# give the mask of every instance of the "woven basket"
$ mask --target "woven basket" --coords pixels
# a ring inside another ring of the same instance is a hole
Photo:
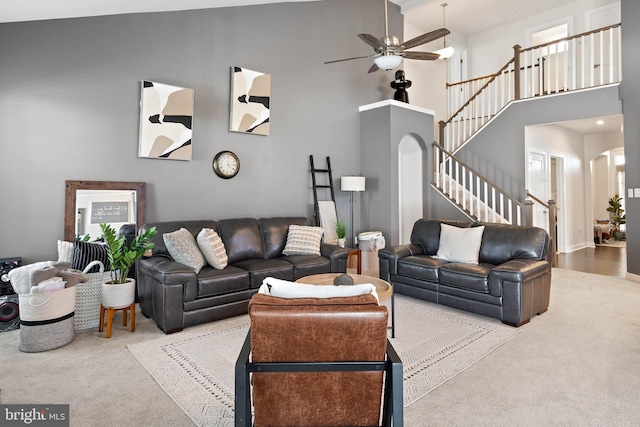
[[[31,353],[51,350],[66,345],[74,339],[74,323],[75,287],[70,287],[55,292],[19,295],[19,307],[21,322],[19,351]]]
[[[102,284],[107,281],[111,280],[111,271],[104,271],[104,266],[102,262],[97,260],[89,263],[83,272],[88,279],[86,283],[80,283],[76,285],[75,322],[75,330],[83,330],[98,327],[100,318],[100,309],[102,293]],[[99,272],[95,273],[86,273],[95,265],[99,265]]]

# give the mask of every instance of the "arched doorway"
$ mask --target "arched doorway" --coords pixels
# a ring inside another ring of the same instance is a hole
[[[410,243],[410,237],[413,226],[416,221],[424,216],[424,196],[423,179],[426,168],[424,165],[426,149],[424,142],[413,134],[407,134],[401,140],[398,146],[398,169],[399,219],[399,240],[400,244],[405,244]]]

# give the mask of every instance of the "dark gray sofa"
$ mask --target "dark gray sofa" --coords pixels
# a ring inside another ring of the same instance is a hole
[[[503,323],[518,326],[528,322],[534,315],[546,312],[549,302],[551,275],[551,243],[547,232],[542,228],[489,223],[471,223],[460,221],[429,219],[420,219],[414,225],[411,236],[411,244],[397,246],[379,251],[380,278],[391,283],[395,292],[417,298],[500,319]],[[453,263],[432,257],[438,252],[441,222],[460,227],[485,225],[477,265],[471,264]]]
[[[335,272],[346,272],[348,251],[336,245],[321,244],[321,256],[297,255],[285,257],[282,253],[285,247],[289,225],[309,225],[309,219],[302,217],[256,218],[159,222],[146,224],[141,228],[141,232],[153,226],[157,228],[152,256],[139,260],[137,281],[139,303],[143,314],[154,319],[161,330],[168,334],[179,331],[186,327],[246,313],[249,300],[255,294],[265,278],[269,276],[292,281],[307,275]],[[172,259],[163,241],[163,234],[175,231],[183,227],[196,236],[204,228],[214,229],[222,239],[229,259],[227,267],[219,271],[206,264],[197,275],[194,270]]]

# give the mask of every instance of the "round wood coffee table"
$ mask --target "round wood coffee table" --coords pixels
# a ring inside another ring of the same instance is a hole
[[[391,324],[392,338],[395,338],[395,327],[394,298],[392,285],[384,280],[378,278],[357,274],[349,274],[352,278],[355,284],[372,284],[376,287],[376,292],[380,301],[385,301],[391,298]],[[314,285],[333,285],[333,282],[336,277],[341,275],[344,273],[326,273],[324,274],[319,274],[302,277],[295,282],[300,283]]]

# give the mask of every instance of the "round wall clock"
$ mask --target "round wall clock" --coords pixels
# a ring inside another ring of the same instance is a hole
[[[232,178],[238,174],[240,167],[240,163],[239,159],[236,154],[230,151],[222,151],[217,153],[213,160],[213,168],[216,174],[220,177],[224,179],[228,179]]]

